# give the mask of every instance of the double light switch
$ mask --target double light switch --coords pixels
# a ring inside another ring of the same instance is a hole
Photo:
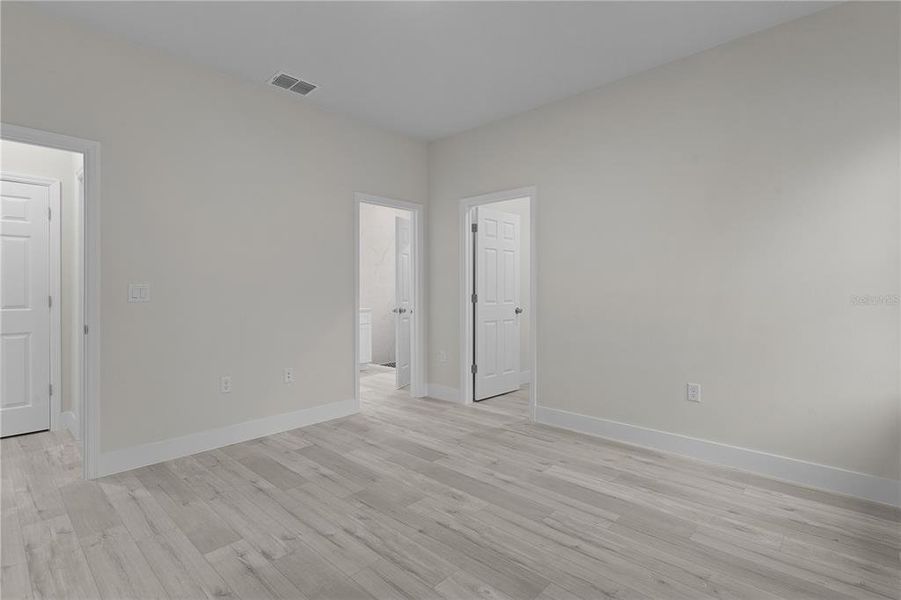
[[[128,285],[128,302],[132,303],[139,302],[150,302],[150,284],[132,284],[134,283]]]

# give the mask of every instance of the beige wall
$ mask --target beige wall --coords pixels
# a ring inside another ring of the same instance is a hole
[[[102,144],[102,420],[101,451],[108,451],[353,398],[353,193],[357,191],[422,202],[427,198],[426,145],[314,109],[296,96],[258,84],[249,84],[49,18],[29,5],[2,3],[2,121],[96,140]],[[152,302],[138,305],[125,302],[128,282],[150,282]],[[219,395],[217,379],[226,374],[233,376],[233,393]],[[296,383],[288,386],[281,381],[284,367],[294,367]]]
[[[899,478],[899,306],[852,306],[852,295],[899,294],[899,118],[898,5],[848,3],[554,104],[435,143],[430,148],[430,382],[458,386],[458,199],[528,185],[538,186],[539,401],[544,406],[768,452],[890,478]],[[685,402],[685,383],[702,384],[702,404]],[[435,360],[441,350],[448,355],[445,364]]]
[[[372,312],[372,363],[384,364],[395,360],[395,316],[392,310],[395,306],[395,253],[396,249],[395,234],[395,217],[411,218],[410,212],[383,206],[362,203],[360,207],[361,242],[360,249],[360,300],[361,308],[370,308]]]
[[[82,337],[78,331],[80,309],[78,253],[81,245],[80,236],[80,208],[78,200],[76,174],[81,170],[83,160],[80,154],[59,150],[0,140],[0,171],[20,175],[28,175],[58,180],[60,184],[60,285],[61,369],[61,411],[76,411],[79,404],[81,377],[76,363]]]
[[[888,477],[899,478],[899,306],[851,304],[852,296],[899,294],[899,180],[898,5],[848,3],[569,99],[435,143],[429,146],[317,110],[294,96],[192,66],[46,17],[29,5],[2,3],[2,121],[101,141],[102,147],[102,451],[109,451],[353,397],[352,340],[353,191],[429,203],[429,382],[458,386],[458,199],[533,184],[538,190],[540,395],[542,405]],[[151,282],[153,302],[128,305],[125,294],[128,282]],[[702,404],[684,402],[686,381],[703,385]],[[220,396],[217,378],[231,374],[235,391]],[[294,367],[296,384],[282,384],[282,368]]]

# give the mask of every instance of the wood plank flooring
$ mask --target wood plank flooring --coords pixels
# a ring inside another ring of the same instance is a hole
[[[526,390],[466,407],[425,399],[415,400],[394,388],[391,370],[371,369],[361,376],[363,411],[358,415],[252,441],[89,482],[79,480],[80,458],[68,434],[45,433],[2,440],[2,532],[1,598],[167,598],[416,599],[561,600],[606,598],[857,599],[901,598],[901,512],[895,509],[528,423]]]

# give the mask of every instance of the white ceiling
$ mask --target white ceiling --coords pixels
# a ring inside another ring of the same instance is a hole
[[[282,70],[321,86],[307,97],[296,99],[421,139],[435,139],[548,103],[824,8],[832,3],[818,2],[667,2],[66,2],[45,4],[46,9],[89,25],[264,85],[275,71]]]

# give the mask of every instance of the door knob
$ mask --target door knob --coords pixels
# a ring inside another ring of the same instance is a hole
[[[407,309],[402,307],[398,309],[398,313],[402,314],[407,312]]]
[[[521,314],[523,311],[524,310],[520,307],[516,307],[515,310],[515,314]]]

